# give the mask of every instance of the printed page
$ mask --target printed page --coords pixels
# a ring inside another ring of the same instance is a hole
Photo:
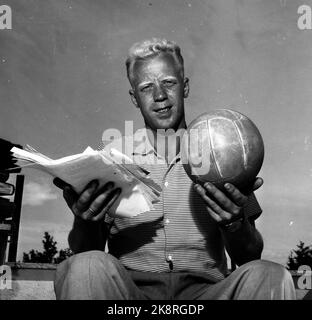
[[[19,149],[13,147],[12,151],[16,157],[24,157],[28,159],[32,158],[40,169],[50,173],[53,177],[58,177],[71,185],[77,193],[81,193],[84,188],[91,180],[98,179],[101,187],[108,181],[113,181],[116,187],[120,187],[123,191],[108,213],[112,216],[125,217],[131,217],[150,210],[153,208],[151,200],[148,198],[140,185],[140,181],[133,176],[129,175],[119,167],[101,155],[98,151],[95,151],[89,147],[82,153],[77,155],[61,158],[62,159],[48,161],[45,159],[40,163],[41,159],[37,155],[33,156],[28,154],[29,152]]]

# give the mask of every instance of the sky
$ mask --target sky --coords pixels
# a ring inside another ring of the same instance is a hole
[[[135,42],[155,36],[175,41],[180,45],[185,63],[185,73],[190,79],[190,94],[185,103],[187,123],[204,112],[219,108],[229,108],[239,111],[252,119],[261,132],[265,146],[265,160],[259,175],[264,178],[264,186],[255,193],[264,212],[256,223],[263,236],[265,245],[263,258],[285,264],[290,251],[302,240],[307,244],[312,244],[312,191],[312,107],[312,72],[312,30],[298,30],[298,7],[303,4],[312,5],[311,0],[166,0],[94,0],[88,1],[74,0],[5,0],[12,9],[12,30],[0,30],[0,137],[24,145],[29,144],[52,159],[83,151],[88,146],[96,148],[105,129],[114,128],[124,131],[124,121],[134,121],[135,129],[143,126],[140,113],[131,103],[128,93],[129,87],[124,64],[128,48]],[[71,227],[73,216],[63,201],[61,193],[52,183],[51,177],[39,171],[24,169],[25,181],[18,251],[18,257],[33,248],[40,249],[44,231],[49,231],[57,241],[59,249],[67,247],[67,235]]]

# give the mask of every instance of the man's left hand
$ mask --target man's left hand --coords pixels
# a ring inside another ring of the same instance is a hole
[[[242,192],[233,185],[227,182],[224,186],[228,194],[226,194],[220,190],[215,186],[212,183],[206,182],[203,188],[200,184],[195,184],[194,188],[205,202],[208,211],[211,216],[219,225],[223,225],[228,224],[238,219],[243,216],[243,208],[247,205],[248,201],[248,196],[243,194]],[[263,183],[263,178],[256,178],[253,186],[251,191],[254,191],[261,187]]]

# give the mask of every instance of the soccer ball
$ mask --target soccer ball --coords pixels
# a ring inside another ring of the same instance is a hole
[[[205,113],[201,115],[191,122],[183,136],[181,149],[182,161],[185,171],[194,182],[202,184],[206,182],[211,182],[223,191],[224,185],[227,181],[242,191],[251,188],[262,165],[264,157],[264,147],[263,140],[259,131],[253,122],[246,116],[236,111],[225,109],[219,109],[214,111]]]

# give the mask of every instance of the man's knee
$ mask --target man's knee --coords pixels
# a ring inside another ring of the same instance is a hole
[[[89,277],[91,272],[92,275],[97,271],[101,271],[105,270],[105,273],[115,270],[118,266],[118,260],[109,254],[102,251],[94,250],[76,254],[62,262],[62,263],[58,265],[56,275],[56,282],[59,279],[69,275],[70,277],[75,279]]]
[[[246,271],[247,271],[249,277],[254,279],[258,279],[259,281],[270,280],[271,283],[286,285],[292,288],[293,284],[292,276],[286,268],[280,264],[273,262],[265,260],[254,260],[240,267]]]
[[[248,270],[258,274],[268,274],[273,275],[277,277],[279,276],[282,278],[288,278],[292,276],[290,274],[285,267],[280,264],[271,261],[263,260],[255,260],[250,262],[249,262],[242,266],[242,268],[246,268]]]
[[[256,260],[245,264],[238,268],[236,274],[239,280],[239,287],[241,290],[241,298],[247,299],[295,299],[295,290],[293,281],[291,275],[285,267],[277,263],[264,260]]]
[[[87,252],[79,253],[65,260],[58,266],[54,283],[54,287],[57,299],[102,299],[120,297],[119,291],[111,289],[115,287],[122,287],[122,285],[117,286],[115,282],[122,282],[122,279],[126,277],[123,267],[119,264],[118,260],[109,254],[101,251],[89,251]],[[108,287],[113,293],[118,293],[115,295],[105,292]]]

